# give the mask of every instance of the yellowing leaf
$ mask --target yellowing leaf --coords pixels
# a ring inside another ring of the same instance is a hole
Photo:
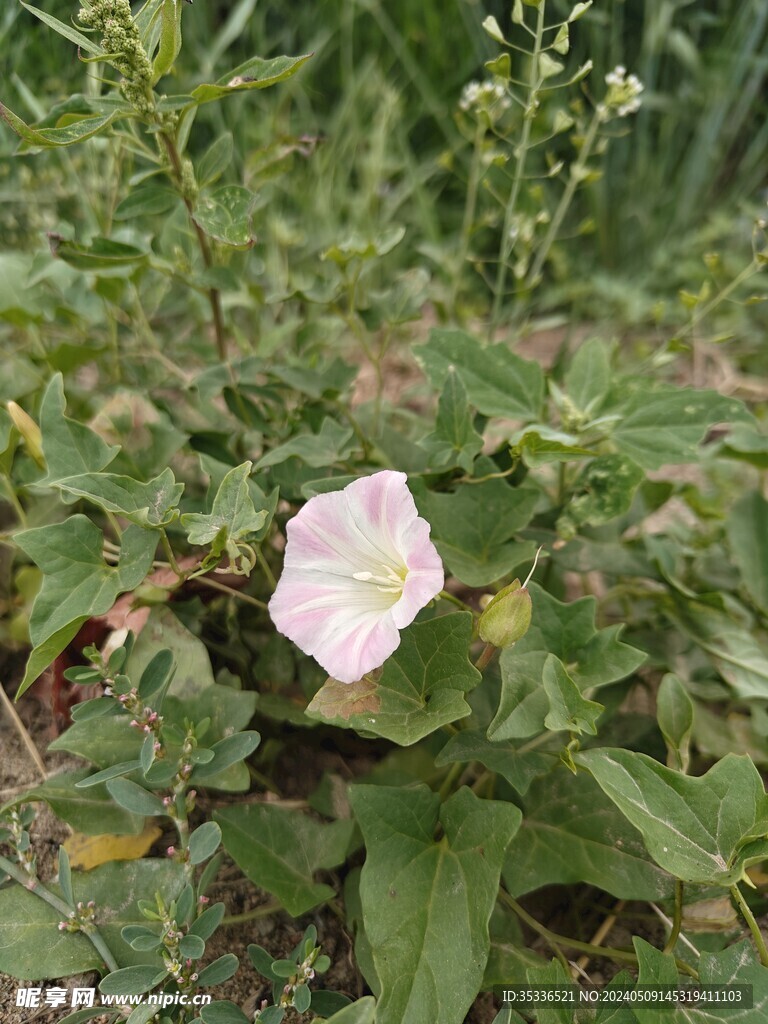
[[[156,824],[148,823],[139,835],[115,835],[111,834],[91,835],[76,832],[66,839],[63,845],[69,855],[71,867],[82,870],[89,870],[101,864],[113,861],[136,860],[145,856],[162,831]]]

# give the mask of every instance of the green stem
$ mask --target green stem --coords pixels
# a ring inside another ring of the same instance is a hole
[[[521,907],[505,890],[501,889],[499,893],[500,899],[534,930],[551,944],[559,944],[567,948],[585,952],[595,956],[637,964],[638,960],[636,954],[629,950],[596,945],[572,939],[553,932],[538,922]],[[691,966],[677,958],[675,962],[679,972],[698,980],[698,974]]]
[[[282,905],[278,902],[272,902],[243,913],[226,916],[222,917],[221,926],[227,926],[238,925],[245,922],[255,920],[266,917],[278,912],[282,909]]]
[[[167,132],[161,132],[160,136],[169,158],[173,173],[170,177],[177,189],[185,205],[196,236],[203,262],[206,268],[210,268],[213,264],[212,254],[207,237],[194,218],[194,206],[189,197],[182,192],[183,165],[175,141]],[[227,359],[225,335],[220,291],[216,288],[210,288],[207,292],[212,316],[217,352],[220,360],[226,363]]]
[[[162,545],[169,563],[175,574],[181,579],[185,579],[185,574],[179,566],[164,527],[161,531],[161,537]]]
[[[684,893],[684,883],[679,879],[675,881],[675,896],[673,923],[669,936],[663,950],[664,953],[672,953],[677,943],[681,931]]]
[[[9,477],[3,474],[0,478],[3,484],[3,488],[14,510],[22,528],[26,529],[28,525],[26,514],[19,500],[12,483]]]
[[[451,296],[451,308],[456,316],[456,309],[464,266],[467,260],[476,211],[478,190],[481,178],[482,166],[483,142],[486,130],[482,121],[478,119],[474,138],[473,151],[467,187],[467,192],[460,238],[460,246],[454,273]]]
[[[443,589],[437,597],[450,603],[464,611],[468,611],[475,615],[477,614],[470,606],[459,598]]]
[[[762,964],[768,967],[768,950],[763,936],[751,910],[737,885],[733,885],[730,889],[731,894],[747,924],[751,932]]]
[[[498,648],[491,643],[487,643],[474,664],[477,669],[481,672],[483,672],[494,656]]]
[[[29,876],[15,864],[3,856],[0,856],[0,868],[25,888],[46,902],[60,914],[64,920],[68,920],[72,908],[48,889],[39,879]],[[83,930],[82,934],[88,939],[100,955],[110,972],[118,971],[118,965],[100,933],[95,927],[91,926],[89,930]]]
[[[515,173],[509,199],[506,206],[495,284],[492,310],[489,324],[488,339],[492,340],[500,320],[505,288],[508,263],[513,247],[511,232],[519,195],[524,177],[533,120],[536,112],[536,97],[542,82],[539,69],[539,58],[542,48],[544,25],[545,0],[541,0],[537,12],[537,22],[534,37],[534,46],[531,57],[531,68],[523,127],[520,142],[516,150],[517,155]]]
[[[273,591],[277,588],[277,581],[262,551],[261,546],[256,548],[256,554],[257,560],[268,581]]]
[[[195,577],[199,583],[217,591],[228,595],[262,610],[267,610],[267,604],[249,595],[211,579],[208,576],[203,575]]]
[[[527,278],[528,287],[535,287],[550,250],[557,237],[563,221],[572,201],[578,185],[584,180],[587,163],[591,154],[602,118],[599,107],[594,114],[577,159],[571,168],[568,182],[542,242],[539,247],[532,267]]]
[[[447,798],[451,791],[454,784],[461,774],[466,766],[463,762],[458,761],[452,764],[443,781],[440,787],[439,796],[441,802]]]
[[[744,282],[761,271],[763,265],[754,258],[736,277],[694,315],[686,326],[679,331],[677,337],[683,336],[691,331]]]

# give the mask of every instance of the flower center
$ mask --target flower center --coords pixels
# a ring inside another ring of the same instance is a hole
[[[400,595],[402,591],[408,571],[406,566],[396,568],[385,563],[381,563],[380,567],[384,574],[378,574],[367,571],[356,572],[352,574],[354,579],[363,582],[372,583],[379,592]]]

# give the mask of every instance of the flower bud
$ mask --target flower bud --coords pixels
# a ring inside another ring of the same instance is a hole
[[[8,414],[25,443],[27,450],[39,467],[45,468],[45,462],[42,450],[42,438],[41,431],[37,423],[14,401],[8,401],[7,406]]]
[[[478,625],[479,636],[485,642],[502,649],[509,647],[522,638],[528,631],[532,616],[532,605],[529,592],[517,579],[492,598],[480,617]]]

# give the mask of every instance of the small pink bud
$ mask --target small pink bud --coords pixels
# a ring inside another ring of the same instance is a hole
[[[203,895],[201,895],[198,900],[198,903],[202,905],[208,904],[210,901],[208,897]]]
[[[171,857],[175,855],[176,851],[174,846],[169,846],[167,849],[167,854],[170,858]]]
[[[65,921],[61,921],[58,925],[58,930],[63,931],[67,929],[67,924]]]
[[[194,982],[198,980],[198,973],[194,973],[190,975],[190,981]]]
[[[140,723],[135,719],[132,719],[129,726],[137,728],[140,727]]]

